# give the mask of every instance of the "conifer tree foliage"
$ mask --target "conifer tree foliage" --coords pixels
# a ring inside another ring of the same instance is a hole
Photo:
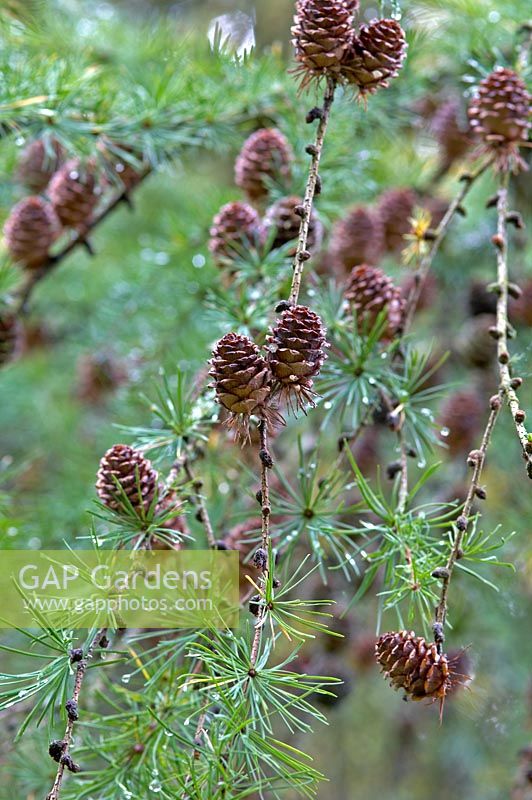
[[[38,348],[72,357],[76,340],[95,342],[99,325],[107,331],[104,352],[84,354],[75,388],[68,363],[68,402],[80,406],[90,453],[76,441],[78,470],[52,465],[74,517],[57,508],[57,526],[68,547],[237,550],[239,559],[241,614],[240,628],[154,631],[115,629],[77,630],[68,617],[62,630],[18,631],[0,644],[7,665],[0,675],[0,713],[10,716],[10,764],[26,797],[107,800],[137,797],[205,799],[358,796],[309,754],[314,729],[338,725],[337,708],[357,693],[353,683],[369,672],[383,717],[400,704],[381,677],[416,703],[408,725],[440,715],[442,736],[463,697],[476,694],[475,654],[486,653],[483,604],[497,604],[497,586],[516,560],[524,607],[530,580],[525,525],[532,475],[529,374],[526,243],[530,30],[510,8],[502,36],[478,53],[472,27],[459,32],[467,60],[456,57],[452,18],[439,43],[446,63],[426,76],[431,3],[384,4],[377,19],[348,0],[296,0],[289,58],[272,52],[239,55],[227,31],[177,42],[169,17],[143,23],[81,4],[58,20],[13,1],[2,15],[0,128],[3,166],[4,248],[0,273],[0,379],[14,392],[9,411],[16,429],[25,373],[54,392],[54,377],[38,366]],[[19,464],[2,461],[0,504],[2,547],[13,548],[17,501],[44,492],[47,465],[24,443]],[[154,222],[150,199],[169,186],[154,234],[142,234],[134,256],[161,267],[156,278],[105,267],[121,257],[146,218]],[[521,629],[499,663],[524,688]],[[518,501],[515,526],[496,484],[509,469]],[[489,42],[485,9],[472,3],[470,12]],[[42,756],[29,776],[21,764],[32,747]],[[85,496],[93,499],[89,529],[81,527]],[[173,249],[174,273],[167,271],[162,239]],[[218,187],[210,172],[221,159],[227,167]],[[15,545],[42,547],[40,534]],[[526,783],[526,770],[516,776],[515,797]],[[355,737],[364,737],[364,723],[353,720]]]

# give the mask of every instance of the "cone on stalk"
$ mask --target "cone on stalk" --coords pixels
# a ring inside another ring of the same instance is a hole
[[[380,314],[386,309],[387,324],[382,333],[382,339],[393,339],[401,330],[403,324],[405,302],[400,289],[396,287],[390,277],[380,269],[366,264],[362,264],[352,269],[346,284],[344,296],[351,311],[355,314],[358,328],[360,332],[368,332],[375,325]]]
[[[266,211],[264,222],[266,233],[273,228],[275,237],[272,244],[273,249],[279,248],[298,239],[301,225],[301,216],[296,213],[303,203],[302,198],[295,196],[289,196],[279,200]],[[312,253],[319,250],[323,236],[323,226],[314,209],[312,209],[309,222],[307,244],[307,250]],[[295,244],[289,251],[288,256],[294,256],[297,248]]]
[[[296,73],[300,75],[302,88],[310,83],[325,78],[342,81],[345,60],[350,50],[354,36],[352,17],[358,6],[358,2],[335,0],[298,0],[292,30],[292,40],[295,50],[295,58],[298,63]]]
[[[61,230],[59,221],[51,205],[40,197],[32,196],[21,201],[15,205],[6,221],[4,228],[5,240],[6,245],[12,259],[21,266],[28,269],[37,269],[47,260],[50,248],[59,235]]]
[[[274,382],[274,392],[287,402],[290,408],[295,411],[298,407],[303,410],[307,404],[313,406],[316,395],[313,389],[313,380],[319,373],[326,357],[327,344],[323,324],[319,316],[306,306],[298,305],[286,310],[271,330],[267,340],[268,355],[267,360]]]
[[[374,19],[369,24],[361,26],[357,34],[353,38],[349,49],[344,59],[342,74],[350,84],[356,86],[361,96],[371,94],[382,88],[387,88],[391,79],[397,76],[406,57],[407,47],[404,31],[397,21],[392,19]]]
[[[277,128],[264,128],[253,133],[245,142],[235,162],[235,184],[244,191],[251,202],[261,202],[269,195],[269,183],[272,182],[284,187],[288,184],[291,178],[291,171],[294,158],[293,151],[286,137]]]
[[[482,141],[484,150],[494,155],[497,167],[502,171],[526,169],[526,165],[519,153],[519,149],[527,140],[530,127],[530,95],[523,80],[513,70],[506,68],[497,68],[480,83],[476,93],[469,105],[468,113],[472,131]]]
[[[57,139],[51,137],[32,141],[25,147],[20,156],[16,174],[18,181],[37,194],[43,192],[54,174],[64,160],[65,152],[63,147]]]
[[[51,180],[48,189],[48,195],[56,213],[64,227],[82,228],[90,223],[91,217],[100,195],[100,188],[97,184],[94,165],[89,162],[83,165],[79,159],[70,159],[55,174]]]
[[[124,444],[116,444],[108,450],[101,459],[97,475],[96,488],[99,499],[108,508],[119,513],[125,513],[129,512],[128,503],[132,507],[136,514],[141,516],[148,511],[154,498],[157,486],[158,474],[151,464],[137,449]]]
[[[216,263],[220,266],[233,262],[238,258],[242,251],[260,243],[264,237],[264,232],[259,215],[255,209],[246,203],[238,202],[233,202],[223,206],[213,219],[208,246]]]
[[[385,633],[378,639],[375,648],[375,657],[385,675],[390,681],[391,686],[397,690],[402,689],[408,697],[415,701],[427,700],[440,701],[440,708],[453,685],[455,674],[452,663],[446,655],[439,652],[436,643],[427,643],[423,637],[416,636],[414,632],[401,631]]]
[[[344,218],[337,221],[333,227],[329,247],[329,254],[334,270],[340,275],[348,273],[352,268],[362,263],[371,264],[377,264],[382,254],[383,244],[383,228],[380,216],[371,209],[364,206],[358,206],[351,209]]]
[[[230,412],[229,424],[234,426],[239,437],[244,441],[248,439],[250,419],[252,415],[263,417],[271,423],[279,420],[278,413],[270,406],[271,394],[270,373],[265,360],[254,342],[246,336],[234,333],[228,333],[219,340],[212,354],[210,375],[213,379],[217,402]]]

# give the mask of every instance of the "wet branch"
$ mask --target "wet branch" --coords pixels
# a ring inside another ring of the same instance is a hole
[[[334,99],[336,84],[335,79],[329,78],[327,84],[322,108],[316,110],[316,119],[319,114],[319,124],[317,129],[315,143],[307,148],[312,158],[302,207],[300,231],[293,266],[293,275],[289,301],[293,305],[297,305],[305,262],[309,260],[310,254],[307,249],[307,242],[313,204],[319,179],[319,168],[325,136]],[[312,120],[312,116],[306,118]]]

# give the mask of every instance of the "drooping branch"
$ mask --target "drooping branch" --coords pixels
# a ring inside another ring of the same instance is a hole
[[[490,401],[490,412],[486,426],[483,433],[481,444],[479,450],[474,450],[469,454],[468,463],[473,469],[472,477],[462,511],[456,522],[456,529],[450,554],[445,567],[436,571],[436,576],[442,580],[440,599],[435,614],[436,625],[441,626],[440,636],[442,636],[447,613],[448,597],[449,586],[454,568],[461,555],[463,541],[470,523],[473,503],[480,489],[480,480],[485,461],[486,455],[501,406],[501,400],[499,395],[494,395]]]
[[[307,152],[311,155],[311,161],[301,214],[301,222],[296,252],[294,257],[292,282],[289,301],[293,305],[297,305],[305,263],[311,257],[307,249],[307,243],[314,198],[319,179],[319,168],[322,154],[323,146],[335,93],[336,83],[334,79],[328,78],[322,109],[314,109],[315,116],[310,111],[309,122],[319,116],[319,122],[316,134],[315,143],[307,148]]]
[[[521,378],[513,378],[511,373],[510,358],[508,347],[508,340],[511,329],[508,317],[508,300],[510,287],[508,269],[508,243],[507,230],[509,209],[508,204],[508,177],[507,173],[503,176],[502,185],[497,196],[497,213],[498,217],[497,232],[493,239],[497,254],[497,317],[495,334],[497,341],[497,355],[501,392],[507,403],[511,413],[526,465],[528,475],[532,480],[532,445],[525,424],[525,412],[521,409],[516,390],[522,383]]]
[[[63,739],[50,745],[50,754],[58,763],[57,772],[51,790],[46,796],[46,800],[58,800],[61,790],[65,769],[74,772],[79,772],[80,768],[73,760],[70,754],[70,749],[72,741],[75,723],[78,718],[78,704],[89,661],[93,658],[95,649],[98,645],[102,646],[106,636],[107,628],[100,628],[94,635],[85,655],[80,651],[71,651],[71,662],[76,665],[74,687],[72,697],[66,702],[66,707],[68,719]]]
[[[425,281],[436,256],[454,218],[461,211],[463,202],[473,186],[477,181],[487,170],[494,160],[490,158],[480,165],[475,171],[463,173],[460,178],[461,187],[449,205],[446,212],[438,226],[432,234],[432,243],[427,253],[422,259],[414,276],[414,283],[411,293],[407,299],[403,329],[403,336],[409,331],[418,305]]]
[[[139,174],[138,179],[132,187],[120,191],[79,231],[71,239],[58,253],[49,257],[46,262],[37,269],[28,272],[27,278],[18,295],[14,313],[22,315],[26,313],[30,299],[36,286],[53,272],[67,257],[79,247],[87,247],[92,254],[92,250],[88,241],[88,236],[122,204],[131,204],[130,195],[132,190],[137,188],[152,172],[153,168],[149,167]]]

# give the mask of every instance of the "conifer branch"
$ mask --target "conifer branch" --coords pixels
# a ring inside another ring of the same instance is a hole
[[[80,230],[72,238],[63,248],[60,252],[54,255],[50,255],[46,262],[37,269],[30,271],[25,282],[18,296],[17,303],[14,310],[17,315],[24,315],[27,311],[29,302],[36,286],[47,277],[73,252],[80,246],[86,247],[92,256],[94,253],[87,237],[94,230],[120,206],[124,203],[131,206],[130,194],[132,190],[137,188],[152,172],[151,166],[140,173],[134,186],[120,191],[111,199],[109,203],[105,206]]]
[[[71,698],[66,705],[68,719],[63,740],[50,744],[50,754],[58,763],[58,769],[51,790],[46,796],[46,800],[58,800],[61,790],[65,769],[74,772],[79,772],[81,768],[73,760],[70,754],[70,748],[72,741],[75,722],[78,718],[78,704],[89,661],[93,658],[95,647],[100,644],[105,637],[108,629],[104,627],[97,630],[89,646],[86,654],[72,652],[71,657],[72,663],[76,663],[76,670],[73,693]]]
[[[292,305],[297,306],[305,262],[311,257],[307,249],[307,242],[314,198],[319,179],[319,169],[323,146],[335,93],[336,83],[333,78],[328,78],[324,97],[323,108],[315,110],[316,117],[311,111],[306,120],[312,121],[319,116],[319,122],[314,143],[307,150],[311,155],[311,161],[301,214],[301,221],[297,246],[293,264],[293,275],[289,301]]]
[[[217,545],[217,541],[202,491],[203,483],[199,478],[195,477],[190,466],[189,460],[186,456],[183,462],[183,467],[185,474],[193,489],[195,502],[198,510],[197,515],[198,521],[202,523],[205,530],[208,546],[212,549],[216,549]]]
[[[521,384],[521,379],[512,379],[508,341],[510,328],[508,314],[509,280],[507,255],[508,251],[507,223],[508,213],[508,173],[503,173],[500,189],[497,198],[497,233],[492,239],[497,255],[497,317],[496,324],[497,356],[501,391],[509,407],[527,468],[527,474],[532,480],[532,443],[525,425],[525,412],[521,409],[517,395],[516,390]]]
[[[501,406],[501,400],[499,394],[491,397],[490,404],[491,408],[487,423],[483,433],[480,448],[471,452],[468,457],[468,464],[473,467],[473,473],[463,508],[460,515],[456,521],[456,528],[450,555],[444,568],[437,571],[442,581],[441,593],[435,616],[435,622],[443,637],[443,629],[446,619],[448,604],[448,596],[449,586],[455,565],[461,556],[462,544],[470,523],[473,503],[479,489],[480,481],[485,461],[486,455]]]
[[[432,245],[421,261],[414,275],[414,285],[407,301],[402,336],[409,331],[418,305],[425,281],[436,256],[454,218],[460,211],[463,202],[473,186],[494,162],[492,157],[480,164],[476,171],[463,173],[460,177],[461,187],[448,207],[446,212],[438,226],[432,233]]]

